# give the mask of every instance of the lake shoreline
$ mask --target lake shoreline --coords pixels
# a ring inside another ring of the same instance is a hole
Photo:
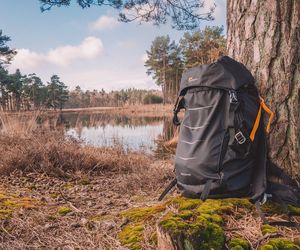
[[[0,113],[4,115],[8,115],[21,114],[29,115],[35,113],[48,114],[71,113],[101,113],[106,112],[112,114],[120,115],[137,116],[161,117],[166,116],[173,116],[173,105],[171,104],[161,105],[163,104],[151,104],[149,105],[131,105],[119,107],[98,107],[76,108],[65,108],[61,110],[57,109],[58,110],[48,109],[33,110],[25,111],[1,111]]]

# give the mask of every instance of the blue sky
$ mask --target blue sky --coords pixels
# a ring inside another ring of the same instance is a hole
[[[98,89],[113,90],[131,87],[149,89],[157,88],[151,77],[147,76],[144,62],[146,53],[155,37],[159,35],[168,35],[174,40],[178,41],[183,34],[183,31],[176,31],[168,25],[157,27],[150,24],[144,24],[140,25],[136,22],[123,24],[117,21],[117,12],[109,8],[95,7],[83,10],[75,4],[69,7],[54,8],[50,11],[41,13],[38,0],[1,0],[0,19],[0,27],[6,35],[11,37],[10,47],[16,48],[18,53],[9,69],[13,71],[19,67],[24,74],[35,73],[46,82],[53,74],[57,74],[72,89],[78,84],[84,89]],[[215,2],[217,6],[215,13],[215,21],[209,22],[202,21],[202,27],[209,25],[226,25],[226,0],[207,0],[207,9]]]

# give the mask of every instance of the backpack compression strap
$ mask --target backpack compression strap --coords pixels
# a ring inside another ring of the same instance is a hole
[[[176,100],[173,111],[173,123],[175,126],[179,126],[181,122],[179,120],[177,115],[180,111],[183,107],[184,108],[183,104],[184,100],[184,95],[179,95]]]
[[[250,134],[250,138],[253,142],[254,141],[257,130],[258,129],[261,118],[262,109],[269,114],[269,118],[268,123],[266,128],[266,132],[269,133],[270,131],[270,129],[271,123],[274,117],[274,113],[265,103],[263,99],[263,98],[260,97],[260,104],[256,119],[254,125]]]
[[[166,196],[169,191],[170,193],[170,190],[177,184],[177,180],[175,177],[171,182],[162,193],[158,199],[158,201],[160,201]]]

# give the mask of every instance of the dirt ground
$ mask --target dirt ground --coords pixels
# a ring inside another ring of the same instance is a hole
[[[128,249],[117,241],[117,235],[124,221],[119,215],[120,211],[135,207],[154,204],[164,183],[160,185],[143,182],[139,186],[140,176],[123,173],[115,173],[99,175],[76,173],[73,177],[66,180],[38,173],[21,174],[19,171],[2,178],[0,196],[3,212],[0,221],[0,249]],[[158,164],[166,178],[172,167],[170,162],[161,161],[154,164]]]

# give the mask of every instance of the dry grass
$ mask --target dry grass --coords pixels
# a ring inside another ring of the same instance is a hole
[[[121,147],[103,148],[96,148],[82,145],[77,141],[64,139],[64,131],[51,131],[49,127],[39,128],[36,122],[38,115],[20,114],[10,115],[0,114],[1,119],[0,152],[0,171],[2,182],[0,190],[3,194],[11,194],[18,199],[24,197],[31,199],[37,204],[33,209],[11,206],[0,199],[0,209],[10,209],[10,217],[0,218],[0,249],[127,249],[119,244],[117,236],[123,222],[118,215],[122,210],[137,206],[143,206],[156,200],[161,190],[169,180],[172,175],[172,166],[169,161],[160,161],[140,153],[124,151]],[[57,212],[63,206],[72,211],[63,217]]]
[[[62,172],[66,173],[80,170],[84,171],[103,172],[131,172],[136,168],[142,168],[150,164],[149,158],[141,154],[133,153],[126,153],[121,147],[107,148],[97,148],[85,146],[81,146],[78,142],[66,139],[58,133],[40,133],[28,136],[8,135],[2,135],[0,139],[0,169],[1,173],[10,173],[16,170],[21,170],[27,172],[35,171],[51,173],[52,172],[57,173]]]
[[[79,171],[96,173],[101,174],[108,172],[121,173],[146,172],[153,159],[141,153],[131,152],[127,152],[120,146],[116,146],[109,148],[97,148],[90,146],[82,146],[79,141],[65,138],[64,131],[62,130],[51,131],[48,127],[39,128],[36,121],[40,114],[36,113],[31,116],[21,114],[11,115],[1,113],[0,116],[1,125],[0,150],[0,174],[9,174],[16,170],[20,170],[24,172],[42,172],[59,176],[64,177],[73,172]]]
[[[17,135],[21,136],[30,134],[38,128],[37,120],[41,112],[37,111],[29,113],[22,112],[9,114],[8,113],[0,112],[0,122],[1,134],[10,135]]]

